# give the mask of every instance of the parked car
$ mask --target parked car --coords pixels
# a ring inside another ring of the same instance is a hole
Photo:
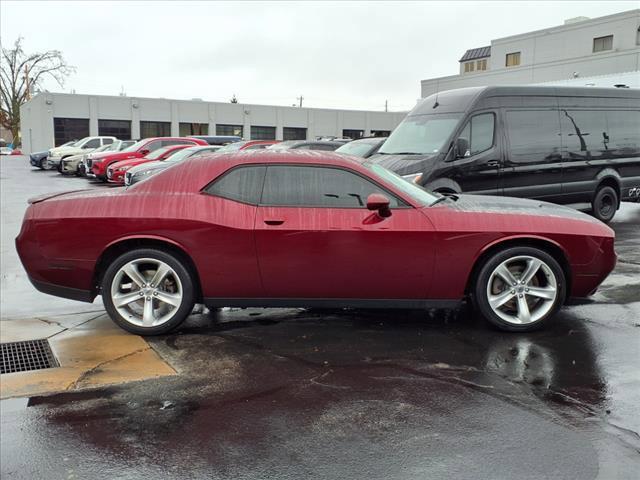
[[[12,148],[6,146],[2,146],[1,148],[0,146],[0,155],[11,155],[13,150]]]
[[[87,159],[87,176],[93,177],[103,181],[107,181],[107,168],[114,163],[123,160],[135,158],[141,158],[158,149],[166,146],[183,144],[190,145],[209,145],[205,141],[197,138],[179,137],[151,137],[139,141],[120,152],[116,152],[97,158]]]
[[[231,143],[224,146],[218,150],[218,153],[226,153],[238,151],[251,150],[259,150],[263,149],[280,142],[273,140],[250,140],[248,141],[243,141]]]
[[[97,158],[100,154],[112,152],[117,152],[125,149],[134,144],[135,140],[117,140],[109,145],[105,145],[97,149],[90,153],[76,155],[68,157],[61,161],[60,166],[60,170],[62,174],[67,174],[84,175],[86,172],[86,159],[90,157],[93,158]]]
[[[454,308],[468,294],[482,315],[496,327],[511,331],[528,331],[546,324],[569,296],[590,296],[615,266],[614,231],[602,222],[570,208],[532,200],[468,195],[446,196],[434,194],[373,163],[330,152],[261,152],[245,155],[241,153],[198,157],[178,164],[121,192],[81,191],[45,195],[31,199],[15,246],[32,283],[42,292],[90,303],[100,293],[107,311],[116,324],[133,333],[147,335],[166,333],[182,323],[197,302],[214,307],[349,307]]]
[[[266,147],[270,150],[287,150],[292,149],[311,150],[334,151],[344,143],[333,141],[318,141],[296,140],[288,140]]]
[[[163,161],[169,158],[180,150],[188,147],[188,145],[183,144],[181,145],[172,145],[160,148],[152,152],[141,158],[126,159],[111,164],[107,169],[107,180],[111,183],[124,184],[124,174],[131,168],[143,164],[155,161]]]
[[[91,165],[93,161],[98,161],[109,156],[114,154],[114,153],[123,151],[134,145],[139,140],[119,140],[113,144],[112,148],[101,152],[94,151],[84,156],[82,161],[78,167],[79,176],[92,177],[91,170]]]
[[[78,141],[71,145],[65,145],[58,147],[49,150],[46,163],[46,168],[51,169],[56,169],[60,170],[60,161],[70,156],[85,153],[89,153],[102,146],[110,144],[117,140],[115,137],[109,136],[96,136],[94,137],[86,137]]]
[[[242,138],[238,136],[220,136],[198,135],[193,135],[188,138],[197,138],[206,141],[210,145],[225,145],[231,143],[238,142],[242,140]]]
[[[131,168],[125,172],[125,179],[124,183],[126,186],[134,184],[151,176],[158,173],[167,168],[189,158],[218,151],[222,147],[214,145],[209,146],[194,146],[185,148],[173,154],[167,159],[160,161],[151,161]]]
[[[389,137],[372,160],[434,191],[444,193],[464,192],[541,199],[591,211],[595,217],[605,222],[612,220],[622,200],[640,201],[640,89],[534,86],[514,87],[476,87],[440,92],[421,101]]]
[[[35,152],[29,155],[30,160],[30,164],[35,167],[37,167],[44,170],[46,167],[46,160],[49,153],[49,149],[45,151]],[[60,146],[69,146],[75,144],[77,141],[77,139],[68,142]]]
[[[387,137],[369,137],[351,141],[342,145],[334,151],[338,153],[353,155],[364,158],[368,158],[377,152],[381,146],[386,140]]]

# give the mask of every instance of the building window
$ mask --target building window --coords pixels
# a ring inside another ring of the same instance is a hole
[[[521,52],[514,52],[506,55],[506,67],[516,66],[520,65],[520,58]]]
[[[613,42],[613,34],[608,36],[600,37],[593,39],[593,53],[604,51],[612,50]]]
[[[464,65],[464,72],[466,73],[473,72],[474,70],[474,62],[472,61],[470,62],[466,62]]]
[[[223,136],[236,136],[243,137],[243,127],[244,126],[240,125],[216,124],[216,135]]]
[[[355,140],[356,139],[362,138],[364,135],[364,130],[344,129],[342,132],[342,136],[348,138]]]
[[[140,132],[141,138],[159,137],[170,136],[171,134],[171,126],[170,122],[144,121],[140,121]]]
[[[481,71],[485,71],[487,68],[487,63],[486,59],[481,59],[483,60],[478,60],[476,63],[476,70]]]
[[[122,140],[126,140],[131,139],[131,121],[127,120],[104,120],[100,119],[98,122],[98,131],[100,136],[112,136]]]
[[[283,140],[307,140],[307,128],[285,127],[283,129]]]
[[[387,137],[390,135],[391,131],[385,130],[371,130],[371,136],[376,137]]]
[[[275,140],[276,134],[276,127],[264,126],[251,126],[251,140]]]
[[[208,124],[198,123],[185,123],[181,122],[179,125],[179,136],[184,137],[195,135],[208,135]]]
[[[54,136],[55,146],[62,145],[72,140],[79,140],[85,137],[89,136],[89,119],[65,118],[54,118]]]

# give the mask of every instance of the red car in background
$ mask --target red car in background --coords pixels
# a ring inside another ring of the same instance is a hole
[[[107,168],[112,164],[119,161],[135,158],[141,158],[147,155],[151,152],[163,147],[182,144],[190,146],[195,145],[208,145],[206,141],[197,138],[177,137],[153,137],[140,140],[128,148],[122,151],[103,156],[99,158],[91,159],[87,166],[90,169],[87,176],[92,176],[103,181],[107,181]]]
[[[137,158],[122,160],[111,164],[107,169],[107,180],[112,183],[124,184],[124,176],[126,171],[135,166],[152,161],[161,161],[166,159],[178,151],[191,146],[192,145],[183,144],[179,145],[173,145],[160,148],[141,158]]]
[[[243,141],[231,143],[224,146],[220,149],[215,152],[218,153],[228,153],[247,150],[259,150],[264,149],[271,145],[279,143],[279,141],[273,140],[249,140],[247,141]]]
[[[111,318],[121,327],[136,334],[162,334],[179,326],[192,311],[195,302],[213,307],[454,308],[468,295],[488,322],[506,331],[530,331],[549,321],[569,296],[590,296],[615,266],[614,231],[598,220],[570,208],[539,201],[514,198],[468,195],[445,196],[431,193],[377,164],[328,152],[264,151],[245,155],[241,153],[202,155],[178,164],[121,192],[88,190],[45,195],[31,199],[15,246],[31,282],[41,292],[91,303],[100,294]]]

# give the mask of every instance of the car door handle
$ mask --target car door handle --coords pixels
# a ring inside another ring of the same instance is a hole
[[[485,164],[490,167],[495,167],[499,166],[499,162],[497,161],[490,161]]]
[[[264,222],[265,224],[274,226],[281,225],[284,223],[284,220],[264,220]]]

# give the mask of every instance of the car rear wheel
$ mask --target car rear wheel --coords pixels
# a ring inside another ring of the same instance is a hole
[[[603,222],[607,223],[612,220],[618,207],[618,195],[615,189],[611,186],[603,185],[598,188],[592,202],[592,210],[593,216]]]
[[[551,255],[540,249],[529,247],[512,247],[498,252],[487,260],[479,271],[474,288],[474,300],[481,314],[493,325],[502,330],[518,332],[535,330],[548,321],[563,304],[565,295],[565,277],[561,267]]]
[[[156,335],[166,333],[177,327],[185,320],[192,310],[195,302],[194,284],[191,273],[182,261],[175,256],[161,250],[151,249],[137,249],[122,255],[113,261],[106,270],[102,282],[102,295],[106,310],[114,322],[129,332],[142,335]]]
[[[38,168],[42,170],[45,170],[45,167],[46,157],[42,158],[38,161]]]

